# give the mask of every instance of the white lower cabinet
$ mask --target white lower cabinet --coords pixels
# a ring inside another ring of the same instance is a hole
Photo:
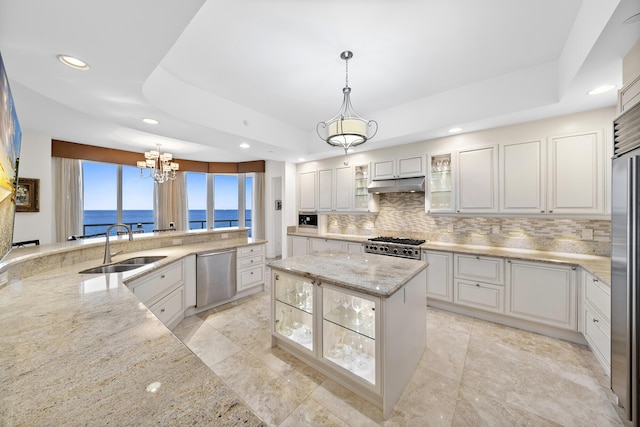
[[[502,258],[462,254],[454,254],[454,303],[493,312],[504,313],[504,262]]]
[[[477,282],[470,282],[462,280],[456,280],[454,291],[454,302],[458,304],[465,305],[488,311],[504,313],[504,286]]]
[[[336,251],[340,251],[344,250],[345,242],[338,240],[334,240],[318,238],[309,238],[309,253],[320,252],[330,250]]]
[[[308,246],[308,238],[300,236],[289,236],[289,256],[299,256],[308,254],[309,251]]]
[[[388,298],[373,296],[281,271],[273,271],[271,292],[272,306],[271,326],[272,344],[281,347],[360,396],[383,409],[383,416],[387,418],[404,390],[421,358],[426,344],[425,272],[421,273]]]
[[[184,276],[183,259],[164,267],[153,273],[144,276],[129,283],[128,286],[141,302],[145,305],[170,329],[174,327],[184,318],[185,306],[185,280]]]
[[[448,252],[430,251],[423,251],[422,259],[428,262],[427,275],[427,298],[453,302],[453,254]]]
[[[583,333],[592,351],[609,376],[610,374],[611,348],[611,335],[610,314],[611,302],[610,287],[586,271],[582,270],[582,279],[584,300],[583,325]]]
[[[507,314],[511,316],[577,332],[577,301],[576,268],[547,263],[509,260],[507,271]]]
[[[249,246],[239,247],[236,254],[237,271],[236,281],[237,279],[237,293],[253,287],[264,284],[265,260],[263,244]]]

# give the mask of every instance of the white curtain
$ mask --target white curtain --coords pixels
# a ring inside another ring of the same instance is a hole
[[[258,239],[265,239],[265,175],[262,171],[258,173],[255,173],[254,180],[254,212],[252,212],[252,237]]]
[[[175,180],[171,180],[160,184],[154,182],[154,229],[169,229],[172,221],[177,230],[188,230],[188,209],[186,185],[186,177],[184,172],[177,172]]]
[[[66,241],[69,236],[74,235],[83,235],[83,196],[82,165],[81,160],[53,157],[54,201],[55,206],[54,209],[56,233],[56,241],[61,242]]]

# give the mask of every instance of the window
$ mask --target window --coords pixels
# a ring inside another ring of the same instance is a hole
[[[186,177],[189,217],[189,229],[206,229],[207,219],[206,197],[207,193],[206,184],[206,174],[204,173],[187,172]]]
[[[154,181],[151,179],[140,179],[140,169],[133,166],[122,166],[122,218],[121,222],[130,226],[133,231],[137,231],[152,232],[154,228],[153,194]]]
[[[213,201],[214,199],[213,212],[214,228],[233,227],[238,227],[238,205],[239,201],[238,194],[238,175],[215,174],[213,181]]]
[[[103,163],[82,161],[83,177],[84,219],[84,235],[90,235],[104,233],[109,225],[116,223],[118,219],[118,200],[117,189],[118,165]]]
[[[133,166],[119,165],[87,161],[83,161],[84,211],[84,235],[103,234],[110,225],[120,222],[130,226],[135,231],[152,232],[154,225],[153,198],[154,183],[152,179],[141,179],[139,169]],[[244,223],[247,228],[251,228],[252,214],[254,174],[212,174],[187,172],[186,177],[189,229],[236,227]],[[118,230],[113,229],[110,234],[115,235]]]

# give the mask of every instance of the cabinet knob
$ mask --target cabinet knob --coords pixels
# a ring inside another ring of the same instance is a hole
[[[476,256],[476,260],[477,258],[479,261],[480,257],[481,256]]]
[[[253,271],[249,273],[252,275],[255,273]]]
[[[162,313],[166,312],[165,311],[165,308],[163,308],[159,311]]]
[[[593,318],[593,322],[596,323],[598,323],[600,321],[598,320],[599,319]]]
[[[549,210],[549,213],[553,213],[553,210]]]
[[[480,287],[480,284],[476,283],[476,287]]]
[[[592,278],[592,281],[597,283],[598,281],[598,279],[596,278]]]
[[[164,279],[165,277],[164,273],[163,275],[160,276],[160,279]]]
[[[543,210],[541,210],[540,213],[545,213],[545,211]]]
[[[460,213],[460,210],[455,211],[458,213]]]

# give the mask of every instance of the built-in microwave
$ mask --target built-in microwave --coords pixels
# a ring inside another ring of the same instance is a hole
[[[317,229],[318,225],[318,217],[317,213],[313,212],[299,212],[298,227],[303,228],[310,228]]]

